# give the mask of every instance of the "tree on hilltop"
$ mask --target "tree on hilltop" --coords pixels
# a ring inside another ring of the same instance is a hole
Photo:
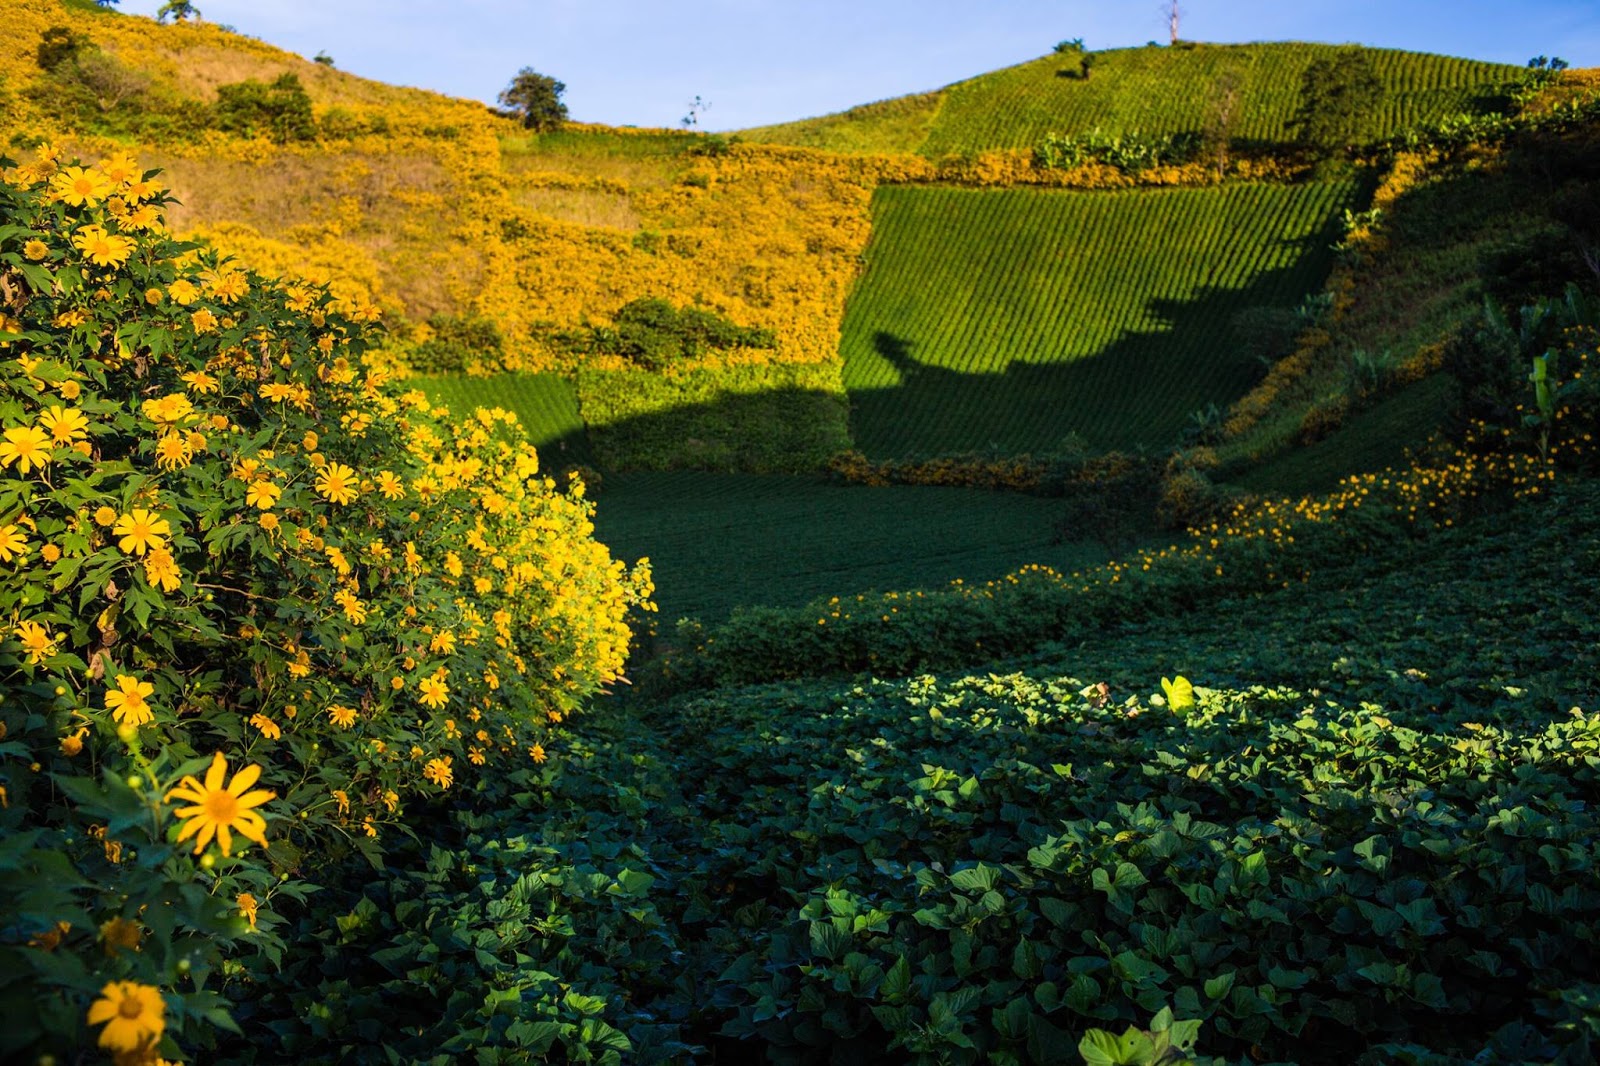
[[[200,12],[190,0],[168,0],[157,12],[157,21],[164,22],[169,16],[178,21],[200,18]]]
[[[563,82],[525,66],[512,80],[511,84],[499,94],[498,101],[514,113],[525,127],[536,131],[552,128],[567,120],[568,109],[560,99],[566,88]]]

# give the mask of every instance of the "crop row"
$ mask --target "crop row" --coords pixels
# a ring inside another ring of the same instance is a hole
[[[1316,183],[1294,186],[1252,185],[1098,193],[893,187],[877,191],[867,268],[847,306],[842,341],[845,386],[851,391],[857,445],[870,456],[899,456],[996,448],[1003,451],[1051,450],[1072,432],[1103,448],[1169,444],[1191,411],[1210,402],[1227,403],[1251,383],[1256,367],[1231,344],[1230,320],[1248,306],[1291,306],[1321,282],[1330,261],[1328,246],[1337,217],[1356,195],[1350,183]]]
[[[1049,133],[1080,133],[1098,127],[1109,133],[1157,134],[1206,128],[1223,79],[1237,82],[1241,102],[1230,135],[1242,141],[1282,142],[1290,139],[1289,124],[1299,103],[1302,74],[1314,60],[1333,54],[1336,46],[1304,44],[1198,46],[1188,49],[1133,48],[1095,53],[1090,78],[1081,78],[1075,55],[1053,55],[971,79],[952,87],[921,151],[932,158],[953,152],[1030,147]],[[1518,69],[1507,65],[1393,50],[1364,50],[1384,87],[1385,101],[1365,116],[1363,139],[1379,140],[1403,129],[1468,109],[1515,77]]]

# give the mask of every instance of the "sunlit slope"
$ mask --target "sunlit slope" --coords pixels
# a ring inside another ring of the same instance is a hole
[[[1233,341],[1231,320],[1246,307],[1293,306],[1324,281],[1339,220],[1357,194],[1349,181],[1103,192],[895,187],[880,189],[874,199],[874,230],[863,275],[847,306],[843,330],[844,381],[852,400],[852,427],[859,447],[871,456],[929,455],[993,448],[1007,452],[1052,450],[1073,432],[1098,449],[1170,445],[1192,412],[1212,402],[1223,406],[1250,386],[1261,370]]]
[[[1159,133],[1203,129],[1214,111],[1219,85],[1227,78],[1237,83],[1241,102],[1230,136],[1246,144],[1279,144],[1291,139],[1287,126],[1299,102],[1302,74],[1315,59],[1332,54],[1338,46],[1300,43],[1120,48],[1094,53],[1089,78],[1082,77],[1079,54],[1056,54],[952,84],[939,92],[868,105],[839,114],[744,132],[751,139],[848,151],[917,151],[934,158],[951,153],[1032,147],[1050,133],[1081,133],[1097,127],[1108,133]],[[1471,109],[1498,96],[1520,67],[1389,49],[1364,49],[1384,85],[1384,102],[1368,114],[1362,135],[1376,140],[1408,127]],[[927,135],[913,144],[911,134],[924,127]]]

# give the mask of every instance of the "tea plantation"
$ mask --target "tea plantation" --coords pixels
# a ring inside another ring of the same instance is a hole
[[[842,326],[843,379],[855,406],[852,427],[858,446],[870,456],[934,455],[991,448],[1006,453],[1052,451],[1071,433],[1098,449],[1131,448],[1173,441],[1192,410],[1231,403],[1256,380],[1260,368],[1232,337],[1234,317],[1249,308],[1291,310],[1326,277],[1341,213],[1357,202],[1351,182],[1092,192],[886,187],[874,199],[874,233]]]

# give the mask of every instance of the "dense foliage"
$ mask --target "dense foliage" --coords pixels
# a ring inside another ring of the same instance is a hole
[[[0,1036],[4,1056],[65,1051],[94,1039],[87,1027],[110,1018],[97,1041],[133,1062],[209,1044],[229,1020],[210,984],[245,955],[275,963],[287,948],[275,932],[277,899],[296,899],[327,858],[355,848],[369,855],[406,812],[487,766],[558,758],[548,734],[583,698],[619,677],[630,637],[625,615],[650,592],[646,569],[628,570],[595,541],[581,486],[559,493],[504,410],[438,424],[421,392],[401,394],[363,361],[375,311],[306,283],[269,280],[167,234],[161,216],[170,199],[156,176],[122,155],[83,167],[46,148],[27,164],[0,169],[0,566],[4,702],[0,704],[0,991],[14,1021]]]
[[[1084,671],[739,690],[585,719],[590,757],[554,771],[524,770],[476,797],[380,883],[321,898],[300,926],[324,954],[264,983],[256,1007],[296,1055],[382,1061],[381,1041],[406,1059],[473,1052],[508,1059],[522,1052],[657,1063],[703,1054],[797,1062],[1070,1062],[1084,1032],[1141,1022],[1166,1005],[1202,1024],[1199,1047],[1234,1061],[1355,1062],[1582,1061],[1596,1046],[1593,925],[1600,902],[1590,878],[1600,719],[1570,706],[1595,694],[1565,671],[1593,663],[1554,655],[1551,683],[1529,692],[1476,660],[1500,630],[1427,634],[1387,651],[1388,631],[1340,650],[1319,645],[1286,669],[1330,678],[1320,692],[1233,684],[1159,692],[1151,660],[1169,662],[1199,628],[1189,619],[1158,625],[1132,654],[1114,646],[1066,653]],[[1256,609],[1234,613],[1218,641],[1267,648],[1247,635]],[[1395,574],[1403,614],[1428,603],[1428,587]],[[1555,590],[1554,578],[1490,582],[1503,595]],[[1288,626],[1317,604],[1292,595],[1275,616]],[[420,1025],[397,1034],[382,1024],[397,1003]]]

